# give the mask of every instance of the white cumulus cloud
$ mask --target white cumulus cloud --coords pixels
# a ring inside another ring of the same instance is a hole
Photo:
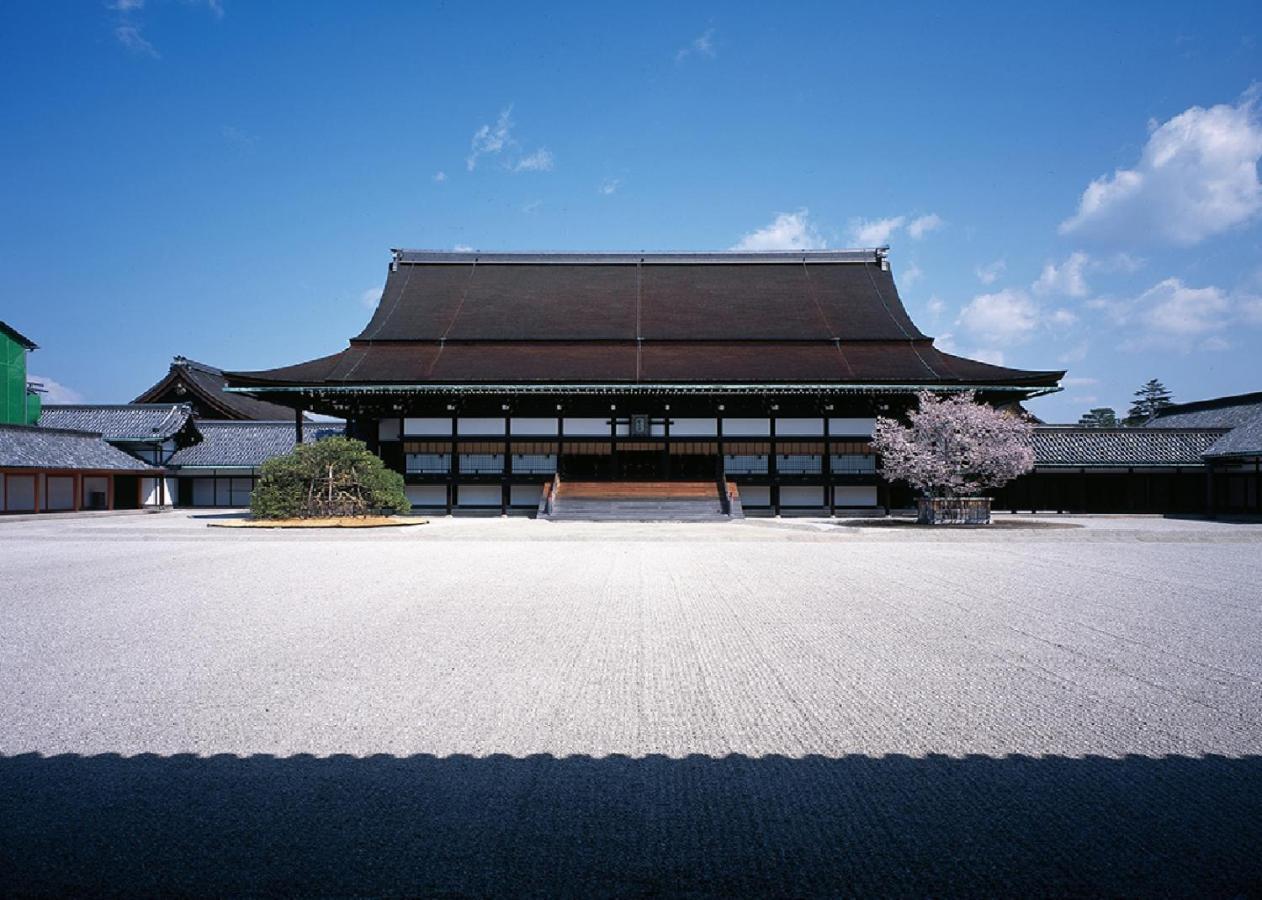
[[[1126,243],[1154,242],[1188,246],[1250,221],[1262,211],[1262,184],[1258,177],[1258,163],[1262,156],[1262,126],[1256,114],[1256,92],[1251,91],[1238,105],[1194,106],[1163,123],[1150,122],[1150,135],[1135,167],[1118,169],[1091,182],[1082,194],[1076,214],[1060,224],[1060,232]]]
[[[907,226],[907,233],[914,239],[919,240],[925,235],[940,228],[945,222],[936,214],[930,213],[913,219]]]
[[[912,262],[902,274],[899,279],[904,286],[910,287],[922,279],[924,273],[917,263]]]
[[[977,338],[998,344],[1024,341],[1039,326],[1040,312],[1038,305],[1022,290],[1008,289],[974,297],[960,312],[957,322]]]
[[[32,374],[28,376],[28,381],[38,386],[42,389],[41,403],[46,404],[75,404],[84,402],[83,394],[51,378],[40,375]]]
[[[1084,273],[1090,262],[1089,256],[1081,251],[1072,253],[1059,267],[1052,262],[1046,263],[1039,278],[1032,284],[1032,290],[1037,294],[1043,295],[1056,294],[1074,297],[1085,297],[1089,292]]]
[[[857,246],[870,247],[887,245],[893,233],[903,226],[905,219],[904,215],[870,220],[856,219],[851,222],[850,233],[851,241]]]
[[[1168,278],[1141,294],[1136,301],[1136,312],[1138,319],[1153,332],[1174,336],[1196,336],[1225,328],[1231,304],[1225,293],[1217,287],[1194,288],[1186,285],[1178,278]]]
[[[730,249],[738,251],[793,250],[802,249],[823,249],[826,244],[809,219],[809,211],[804,208],[792,213],[778,213],[770,224],[747,234]]]

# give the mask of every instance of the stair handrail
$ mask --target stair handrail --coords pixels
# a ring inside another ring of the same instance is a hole
[[[546,490],[545,503],[545,515],[550,516],[554,513],[555,507],[556,497],[560,487],[560,479],[559,472],[556,472],[551,483]]]

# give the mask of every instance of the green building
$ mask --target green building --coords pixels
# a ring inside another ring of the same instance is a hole
[[[37,345],[6,323],[0,321],[0,424],[31,425],[37,423],[40,413],[40,396],[27,385],[26,352],[37,349]]]

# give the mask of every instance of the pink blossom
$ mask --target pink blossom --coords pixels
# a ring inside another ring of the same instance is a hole
[[[904,481],[933,497],[955,497],[976,495],[986,488],[997,487],[1032,469],[1034,465],[1032,442],[1033,426],[1019,417],[977,402],[972,390],[940,398],[929,392],[918,393],[919,408],[908,414],[909,426],[889,418],[877,418],[872,445],[882,458],[882,473],[887,479]]]

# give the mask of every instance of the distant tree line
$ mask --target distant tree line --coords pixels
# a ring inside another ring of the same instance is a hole
[[[1107,407],[1093,408],[1081,416],[1077,424],[1082,427],[1107,428],[1112,427],[1133,427],[1142,425],[1160,410],[1173,404],[1172,394],[1159,379],[1151,379],[1136,391],[1127,416],[1119,421],[1115,408]]]

